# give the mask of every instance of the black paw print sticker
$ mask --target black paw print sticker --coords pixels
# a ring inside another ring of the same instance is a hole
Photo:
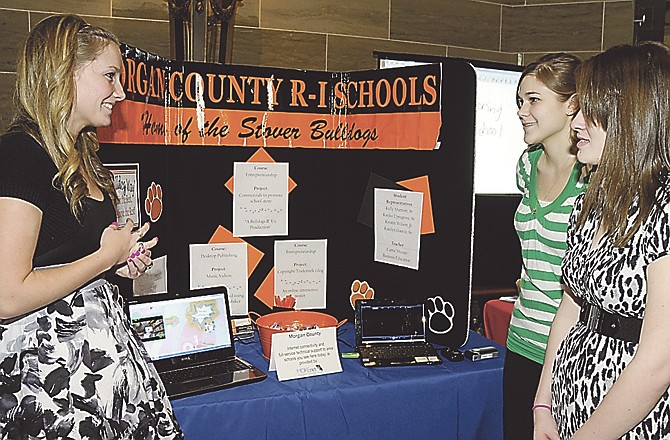
[[[429,305],[428,309],[429,319],[429,327],[432,332],[436,334],[447,334],[453,327],[453,320],[455,313],[453,305],[449,302],[444,300],[439,296],[428,298]]]

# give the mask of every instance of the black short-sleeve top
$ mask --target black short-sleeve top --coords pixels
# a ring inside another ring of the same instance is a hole
[[[43,213],[33,263],[34,268],[71,262],[90,254],[99,248],[100,239],[103,229],[111,224],[117,217],[111,200],[106,194],[102,202],[87,197],[84,202],[84,212],[81,224],[72,213],[63,193],[52,186],[52,180],[57,172],[56,166],[41,145],[25,132],[12,132],[0,137],[0,197],[9,197],[23,200],[37,207]]]

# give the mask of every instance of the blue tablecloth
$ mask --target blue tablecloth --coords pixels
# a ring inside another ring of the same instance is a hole
[[[454,363],[444,360],[443,365],[427,366],[364,368],[358,359],[341,359],[343,372],[321,376],[279,382],[274,371],[264,381],[173,401],[174,410],[188,440],[238,439],[243,440],[409,439],[497,440],[502,438],[502,375],[504,348],[471,331],[465,349],[487,345],[496,345],[501,353],[501,358],[476,362],[466,360]],[[257,338],[249,344],[236,343],[238,355],[267,372],[268,361],[264,359]],[[354,327],[346,323],[338,331],[338,338],[350,344],[354,344]],[[340,351],[353,351],[340,341]]]

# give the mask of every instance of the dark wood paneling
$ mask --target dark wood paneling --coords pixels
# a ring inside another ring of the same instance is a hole
[[[388,5],[389,0],[368,0],[364,1],[356,0],[283,0],[279,1],[261,1],[261,26],[265,28],[324,33],[384,38],[388,37],[389,10]]]
[[[605,17],[603,31],[603,50],[614,45],[627,43],[629,44],[633,42],[633,2],[628,1],[624,2],[605,3]]]
[[[0,7],[11,9],[15,9],[46,12],[49,15],[56,13],[60,13],[86,15],[95,15],[110,16],[110,0],[28,0],[1,0]]]
[[[241,6],[238,5],[235,20],[235,24],[242,26],[248,26],[259,27],[259,4],[260,0],[245,0]]]
[[[164,0],[114,0],[112,3],[112,16],[116,17],[135,18],[162,20],[169,20],[169,16],[167,2]]]
[[[501,6],[493,4],[459,0],[418,0],[414,1],[395,1],[391,3],[391,39],[413,41],[491,50],[499,50],[500,34],[500,20]]]
[[[533,6],[520,8],[508,7],[503,7],[502,34],[502,45],[501,50],[509,52],[518,51],[522,52],[587,51],[600,51],[602,32],[603,2],[598,3],[579,3],[567,5]]]
[[[516,63],[516,53],[535,54],[558,51],[594,53],[613,45],[632,41],[633,0],[368,0],[364,2],[352,0],[244,0],[235,17],[235,62],[271,66],[344,70],[370,68],[376,62],[369,53],[374,50],[435,54],[509,63]],[[3,0],[0,9],[0,36],[4,36],[0,45],[0,71],[14,71],[16,50],[25,35],[25,19],[26,15],[31,25],[51,13],[77,13],[93,23],[97,22],[108,27],[126,42],[166,57],[170,56],[168,15],[165,0],[92,0],[83,2],[79,0]]]
[[[317,34],[249,28],[236,28],[235,32],[233,50],[233,64],[239,64],[270,67],[281,67],[314,70],[325,70],[326,36]]]
[[[120,41],[169,59],[170,53],[169,22],[165,22],[142,20],[119,19],[88,17],[83,17],[91,24],[103,27],[114,33],[118,37]]]
[[[29,16],[27,12],[18,11],[0,10],[0,71],[16,71],[16,61],[19,50],[29,30]]]

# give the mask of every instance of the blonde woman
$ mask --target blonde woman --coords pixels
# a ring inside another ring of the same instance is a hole
[[[560,266],[566,247],[566,233],[569,216],[576,198],[585,188],[580,178],[582,167],[576,160],[570,124],[577,109],[576,97],[575,72],[581,60],[573,55],[563,53],[547,54],[525,67],[519,82],[517,92],[518,116],[524,131],[524,140],[529,146],[522,154],[517,167],[517,182],[523,196],[515,214],[515,225],[521,246],[522,264],[518,299],[515,304],[506,343],[507,349],[503,378],[503,410],[505,440],[531,439],[533,429],[532,406],[542,367],[550,326],[563,295]]]
[[[116,197],[110,172],[103,167],[96,154],[99,146],[94,128],[110,125],[113,106],[126,97],[120,83],[122,61],[117,39],[104,29],[91,26],[75,15],[48,17],[33,28],[19,54],[15,96],[17,117],[0,140],[0,329],[0,438],[183,438],[155,369],[149,364],[140,341],[126,320],[118,293],[105,279],[105,274],[115,270],[121,276],[137,278],[151,266],[151,249],[158,240],[139,241],[148,232],[149,224],[134,230],[132,221],[117,225],[115,207]]]

